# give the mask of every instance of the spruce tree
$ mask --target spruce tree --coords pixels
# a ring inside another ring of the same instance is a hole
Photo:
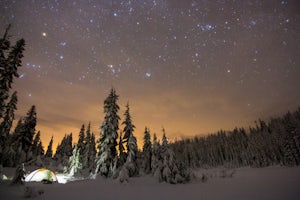
[[[152,173],[151,172],[151,165],[152,149],[151,138],[149,129],[146,126],[145,128],[144,136],[143,151],[143,169],[146,174]]]
[[[40,135],[40,131],[38,131],[35,135],[34,139],[33,140],[32,147],[31,145],[31,150],[33,154],[34,157],[38,156],[39,154],[40,156],[39,147],[40,142],[41,144]]]
[[[14,111],[18,108],[16,107],[17,103],[17,94],[18,93],[14,92],[11,97],[10,101],[8,103],[5,111],[3,120],[0,125],[0,164],[3,163],[3,157],[5,157],[5,154],[4,156],[6,146],[8,146],[10,141],[9,140],[9,135],[12,125],[14,118]]]
[[[37,149],[37,156],[43,156],[44,154],[44,149],[42,143],[42,142],[41,140],[38,144]]]
[[[69,175],[72,176],[77,175],[81,172],[82,168],[82,163],[80,161],[80,150],[77,144],[76,144],[73,150],[72,155],[69,159]]]
[[[80,150],[80,154],[82,155],[84,151],[85,143],[85,128],[84,124],[82,124],[79,135],[77,145]]]
[[[15,118],[14,113],[17,108],[17,103],[18,99],[17,96],[17,92],[14,92],[11,97],[11,98],[6,107],[3,120],[0,125],[0,148],[5,149],[3,148],[8,140],[9,135],[12,125],[13,121]]]
[[[91,133],[90,124],[89,122],[86,132],[85,143],[85,149],[83,153],[83,157],[82,166],[83,169],[87,169],[91,170],[93,168],[93,164],[95,159],[96,151],[95,141],[95,137],[93,133]]]
[[[52,145],[53,147],[53,136],[52,136],[48,146],[47,149],[45,156],[47,158],[52,158],[53,154]]]
[[[160,172],[161,172],[161,175],[159,176],[161,179],[163,181],[174,184],[188,182],[190,179],[190,173],[187,171],[185,166],[179,166],[178,162],[177,162],[175,154],[171,148],[169,148],[168,141],[166,136],[165,129],[163,129],[163,133],[161,149],[160,153],[161,155],[162,164]]]
[[[86,137],[84,138],[84,142],[85,146],[83,151],[82,154],[82,168],[85,169],[90,167],[90,157],[91,151],[90,153],[91,147],[90,148],[91,144],[91,137],[90,122],[87,127],[86,133]]]
[[[33,141],[33,138],[35,134],[36,120],[36,115],[35,106],[33,105],[27,113],[27,115],[19,120],[13,133],[11,137],[11,144],[15,150],[18,155],[16,155],[16,157],[19,161],[17,162],[22,162],[30,160],[32,158],[32,154],[31,149]]]
[[[31,146],[33,139],[33,137],[35,133],[35,129],[37,121],[36,114],[36,109],[34,105],[33,105],[28,112],[25,118],[24,119],[24,127],[23,132],[24,130],[22,137],[22,148],[27,154]]]
[[[126,155],[125,149],[123,145],[124,141],[123,142],[122,131],[120,131],[119,143],[118,147],[119,145],[119,162],[118,166],[123,166],[126,161],[127,153]]]
[[[152,173],[155,178],[159,180],[157,181],[162,181],[161,174],[162,163],[161,162],[160,145],[158,141],[157,142],[157,137],[155,133],[154,132],[153,138],[152,149],[151,166]]]
[[[122,123],[123,126],[124,124],[124,130],[123,128],[124,134],[123,141],[126,142],[127,152],[127,156],[125,165],[128,171],[129,178],[130,177],[135,176],[137,175],[139,171],[137,161],[137,152],[138,154],[137,142],[136,138],[133,134],[133,133],[135,126],[133,125],[130,113],[129,103],[127,103],[125,113],[124,112],[125,119]]]
[[[126,108],[126,110],[124,114],[125,118],[125,119],[122,123],[123,126],[124,124],[124,130],[123,128],[124,135],[123,140],[126,144],[128,141],[131,134],[132,136],[135,127],[132,122],[131,116],[130,114],[129,103],[127,103]],[[128,146],[127,144],[127,148],[128,150]]]
[[[60,163],[64,166],[67,166],[69,162],[69,157],[72,156],[73,147],[72,146],[72,133],[68,134],[67,133],[57,147],[56,150],[54,157],[55,160]]]
[[[127,157],[125,165],[128,170],[128,173],[129,177],[135,176],[138,175],[139,171],[137,161],[137,156],[138,150],[136,137],[132,134],[131,134],[129,138],[127,143],[128,149]]]
[[[97,151],[96,148],[96,143],[95,136],[92,132],[90,142],[90,157],[89,161],[90,159],[90,165],[89,163],[90,168],[92,168],[93,170],[95,161]]]
[[[18,68],[21,67],[21,60],[23,57],[23,53],[25,45],[25,40],[23,39],[18,40],[14,46],[11,46],[11,42],[10,42],[8,33],[11,26],[9,25],[6,29],[4,34],[2,38],[0,38],[0,121],[3,117],[3,114],[6,108],[6,102],[4,102],[8,99],[9,95],[9,91],[13,82],[14,77],[18,77],[19,76],[17,72]]]
[[[104,102],[104,111],[105,115],[104,120],[101,126],[100,137],[98,141],[98,146],[99,152],[97,156],[96,163],[96,169],[95,173],[99,173],[106,177],[111,177],[113,173],[114,164],[117,157],[117,150],[116,150],[118,134],[120,116],[119,118],[118,113],[119,107],[117,103],[118,97],[115,90],[112,88],[109,95]]]
[[[161,152],[165,152],[167,150],[168,146],[168,142],[166,136],[165,129],[163,128],[162,130],[163,134],[162,139]]]

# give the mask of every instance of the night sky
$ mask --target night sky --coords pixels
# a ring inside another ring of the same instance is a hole
[[[55,145],[61,140],[64,134],[72,132],[76,142],[81,124],[91,121],[93,131],[98,137],[99,127],[103,120],[103,102],[113,85],[120,97],[119,104],[121,108],[120,113],[122,120],[127,101],[129,101],[133,121],[137,128],[135,133],[141,145],[145,125],[160,136],[163,125],[169,138],[187,137],[198,134],[206,134],[222,129],[229,130],[236,127],[253,125],[258,118],[267,119],[296,109],[300,104],[300,0],[267,0],[263,1],[247,0],[133,0],[129,1],[111,0],[52,0],[28,0],[10,1],[0,0],[0,26],[2,35],[7,24],[12,24],[11,34],[13,40],[24,38],[26,42],[26,49],[22,67],[19,72],[21,78],[16,80],[13,89],[17,90],[19,97],[17,119],[26,114],[32,104],[37,106],[38,123],[37,130],[41,130],[45,148],[53,134]]]

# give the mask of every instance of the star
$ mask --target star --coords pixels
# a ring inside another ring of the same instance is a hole
[[[93,131],[98,133],[102,118],[101,103],[110,87],[114,87],[120,96],[120,116],[122,116],[122,104],[127,101],[132,102],[135,119],[137,137],[142,137],[143,127],[148,124],[153,125],[153,131],[159,134],[162,124],[174,135],[182,132],[184,137],[190,134],[203,134],[223,129],[229,130],[233,127],[248,127],[260,117],[271,117],[275,113],[280,113],[299,107],[300,97],[299,88],[300,60],[299,18],[297,1],[282,0],[278,1],[237,1],[233,4],[228,1],[184,1],[180,0],[166,1],[93,1],[87,4],[77,0],[67,1],[0,1],[1,15],[0,20],[1,30],[5,30],[5,24],[13,24],[10,33],[12,42],[24,37],[26,44],[22,65],[18,73],[20,78],[15,80],[12,89],[17,91],[20,99],[16,116],[22,116],[29,105],[36,104],[38,115],[41,119],[38,124],[44,138],[55,133],[58,142],[66,131],[76,133],[80,123],[91,121],[94,125]],[[193,113],[197,113],[197,118],[193,119]],[[40,88],[48,88],[46,92]],[[276,93],[276,98],[271,98]],[[252,106],[247,106],[250,101]]]
[[[150,72],[146,72],[145,75],[148,79],[149,78],[151,77],[151,73]]]

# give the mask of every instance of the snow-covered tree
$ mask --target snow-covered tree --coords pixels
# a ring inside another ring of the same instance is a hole
[[[23,149],[26,154],[30,153],[27,151],[29,151],[32,144],[33,138],[35,134],[35,129],[37,121],[36,111],[36,107],[33,105],[28,112],[25,118],[24,119],[24,132],[22,132],[22,151]],[[28,155],[27,156],[28,158]]]
[[[27,113],[27,115],[19,120],[12,135],[11,136],[11,140],[10,145],[12,145],[14,149],[18,154],[18,151],[21,155],[25,154],[25,156],[24,160],[19,160],[22,158],[18,156],[15,157],[21,162],[29,161],[32,157],[32,153],[31,150],[32,148],[33,138],[35,134],[36,120],[36,115],[35,106],[33,105]]]
[[[124,130],[123,128],[124,135],[123,140],[126,144],[127,150],[127,156],[125,166],[127,168],[128,172],[128,176],[130,177],[138,175],[139,171],[137,161],[137,156],[138,150],[136,137],[133,134],[134,129],[135,127],[132,122],[131,116],[130,114],[129,103],[127,103],[125,113],[124,112],[125,119],[122,123],[123,126],[124,124]],[[123,153],[122,157],[124,155]]]
[[[4,164],[4,160],[3,159],[8,156],[3,154],[8,151],[7,150],[7,149],[10,144],[10,135],[9,135],[12,125],[14,118],[14,111],[16,110],[17,98],[16,92],[15,91],[11,97],[11,99],[7,105],[6,109],[4,115],[5,113],[3,120],[0,125],[0,164]]]
[[[40,131],[38,131],[37,134],[36,133],[32,144],[31,149],[32,152],[34,157],[35,157],[39,156],[44,155],[44,151],[42,146],[42,142],[40,138]]]
[[[80,161],[80,150],[77,144],[76,144],[73,151],[72,155],[69,159],[69,175],[71,176],[78,175],[82,169],[82,163]]]
[[[47,150],[45,156],[47,158],[52,158],[53,154],[52,145],[53,147],[53,136],[52,136],[48,145]]]
[[[95,144],[95,137],[93,133],[91,133],[90,124],[90,122],[87,127],[85,141],[85,146],[83,154],[83,160],[82,165],[83,163],[83,169],[87,169],[91,170],[92,167],[94,162],[96,153]]]
[[[56,149],[56,151],[54,157],[55,160],[60,163],[64,166],[66,166],[68,165],[69,157],[72,156],[73,147],[72,144],[72,133],[69,134],[64,136],[64,137],[61,142],[62,143],[59,143]]]
[[[152,149],[151,138],[150,134],[150,130],[146,127],[145,126],[144,137],[143,150],[142,155],[143,153],[143,159],[142,163],[144,172],[147,174],[151,173],[151,165]]]
[[[119,107],[117,103],[118,97],[114,88],[112,88],[109,95],[104,102],[104,111],[105,115],[104,120],[101,126],[100,137],[98,141],[99,145],[98,146],[99,151],[96,160],[96,169],[95,173],[99,173],[104,176],[108,177],[112,176],[114,167],[115,159],[117,156],[117,150],[116,150],[120,116],[119,118],[118,113]]]
[[[175,154],[171,148],[169,147],[167,138],[165,132],[164,128],[163,131],[162,143],[160,146],[157,140],[156,135],[154,135],[153,145],[152,158],[152,169],[153,175],[159,182],[163,181],[174,184],[186,182],[190,180],[190,172],[183,165],[178,163]]]
[[[79,133],[78,140],[77,144],[79,149],[80,149],[80,154],[82,155],[85,149],[84,150],[85,146],[85,127],[83,123],[82,125]]]
[[[95,136],[92,132],[91,136],[90,145],[90,167],[93,168],[94,168],[95,164],[95,161],[94,163],[96,156],[97,151],[96,148],[96,141]]]
[[[185,180],[184,179],[179,173],[179,171],[176,163],[175,156],[174,152],[168,147],[168,142],[165,134],[165,130],[163,128],[163,134],[161,150],[161,154],[163,162],[162,171],[162,180],[168,183],[176,184],[177,183],[181,183]]]
[[[126,161],[127,155],[125,151],[125,149],[123,145],[124,141],[123,142],[122,131],[120,131],[119,144],[118,143],[119,151],[119,162],[118,166],[123,166]]]
[[[2,159],[3,166],[10,167],[12,167],[16,165],[16,152],[17,154],[15,147],[11,145],[6,145],[8,146],[5,146]]]
[[[160,145],[158,141],[157,142],[157,137],[155,133],[154,133],[153,137],[152,148],[151,165],[152,174],[156,174],[155,173],[157,170],[160,171],[161,164],[160,159],[161,161],[160,149]]]
[[[125,119],[122,123],[123,126],[124,124],[124,130],[123,128],[124,135],[123,140],[126,144],[127,142],[127,149],[128,147],[128,142],[129,138],[133,133],[135,126],[133,125],[130,113],[129,103],[127,103],[126,108],[125,114],[124,112]]]
[[[128,148],[127,157],[125,165],[128,170],[129,174],[128,173],[129,177],[130,177],[138,175],[139,171],[137,163],[137,156],[138,150],[136,137],[132,134],[131,134],[128,140]]]
[[[83,151],[82,154],[82,168],[85,169],[90,167],[90,143],[91,137],[90,124],[89,122],[86,132],[86,137],[84,138],[84,142],[85,146]]]
[[[14,46],[11,46],[11,42],[10,42],[8,33],[11,26],[9,25],[6,29],[4,34],[2,38],[0,38],[0,120],[2,120],[4,112],[6,109],[6,100],[8,99],[10,90],[12,86],[13,80],[16,76],[17,79],[19,76],[17,72],[18,68],[21,67],[23,55],[23,53],[25,45],[25,40],[23,39],[18,40]]]
[[[17,92],[14,92],[12,95],[10,100],[7,105],[5,109],[4,116],[3,120],[0,125],[0,163],[1,163],[2,153],[4,150],[5,146],[7,146],[7,142],[9,142],[9,135],[12,125],[14,118],[15,120],[14,113],[17,108],[17,100],[18,102],[17,96]]]

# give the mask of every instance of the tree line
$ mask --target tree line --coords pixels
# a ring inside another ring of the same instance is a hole
[[[291,166],[300,165],[300,108],[294,112],[289,112],[282,116],[283,117],[272,118],[268,123],[262,120],[258,120],[255,127],[251,127],[247,130],[244,128],[236,128],[231,131],[219,131],[216,133],[201,137],[195,137],[191,139],[184,139],[171,144],[171,147],[182,162],[183,162],[188,166],[193,168],[202,167],[214,167],[218,166],[239,167],[246,166],[259,167],[263,167],[271,165],[280,165]]]

